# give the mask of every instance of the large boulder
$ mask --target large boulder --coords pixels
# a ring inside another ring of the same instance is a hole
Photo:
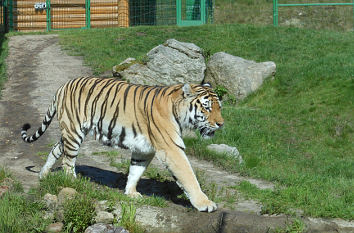
[[[138,62],[131,58],[113,68],[113,75],[118,76],[135,84],[154,85],[168,85],[182,83],[201,83],[204,77],[204,72],[206,68],[205,62],[202,53],[202,49],[192,43],[188,43],[180,42],[174,39],[168,39],[165,43],[154,48],[149,52],[147,54],[146,61]]]
[[[228,54],[224,52],[218,52],[213,55],[209,60],[207,66],[206,75],[204,81],[211,83],[213,87],[221,87],[226,88],[229,94],[234,95],[238,100],[242,100],[251,93],[258,89],[266,78],[274,75],[276,70],[276,66],[274,62],[265,62],[257,63],[254,61],[248,60]]]

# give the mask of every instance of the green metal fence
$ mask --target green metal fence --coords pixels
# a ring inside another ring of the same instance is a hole
[[[354,28],[354,0],[350,3],[351,2],[345,3],[298,3],[284,4],[280,4],[279,5],[278,0],[273,0],[273,24],[274,26],[278,26],[278,22],[279,12],[278,8],[281,7],[297,7],[320,6],[352,6],[353,10],[353,30]]]
[[[213,22],[213,10],[214,0],[129,0],[130,18],[130,26],[147,25],[174,25],[187,26],[198,25]]]

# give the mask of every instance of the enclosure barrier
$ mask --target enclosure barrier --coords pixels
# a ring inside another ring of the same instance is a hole
[[[352,6],[353,8],[353,30],[354,28],[354,0],[353,1],[352,3],[307,3],[289,4],[280,4],[279,5],[278,0],[273,0],[273,24],[274,26],[278,26],[278,7],[285,7],[310,6]]]
[[[213,0],[0,0],[0,17],[1,15],[0,27],[9,30],[30,32],[28,31],[45,31],[69,29],[82,29],[106,27],[125,27],[143,25],[189,25],[187,26],[204,24],[208,22],[212,22],[213,8]]]

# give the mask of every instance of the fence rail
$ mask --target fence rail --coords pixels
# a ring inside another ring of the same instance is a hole
[[[108,27],[125,27],[143,25],[174,25],[178,24],[178,17],[182,16],[177,14],[177,6],[183,5],[187,9],[194,11],[198,9],[201,15],[205,15],[203,23],[212,22],[213,6],[213,0],[0,0],[1,3],[8,8],[8,15],[0,18],[4,20],[5,18],[9,21],[6,25],[9,30],[24,31],[45,31],[69,29],[76,28],[80,29]],[[196,25],[196,20],[191,18],[190,21],[193,21],[191,25]],[[2,15],[5,11],[0,10]],[[0,20],[0,27],[3,25]]]
[[[353,30],[354,28],[354,0],[353,1],[352,3],[312,3],[298,3],[284,4],[280,4],[279,5],[278,0],[273,0],[273,24],[274,26],[278,26],[278,15],[279,17],[278,8],[281,7],[290,7],[309,6],[352,6],[353,8]]]

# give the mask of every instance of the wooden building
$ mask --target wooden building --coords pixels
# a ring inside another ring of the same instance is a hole
[[[26,32],[33,31],[47,31],[80,28],[119,27],[125,27],[143,25],[186,25],[186,26],[203,24],[211,21],[213,0],[0,0],[0,6],[3,6],[1,25],[5,25],[6,31],[10,30]]]
[[[10,13],[9,23],[11,28],[16,31],[47,31],[55,29],[89,28],[106,27],[129,27],[129,9],[128,0],[53,0],[41,2],[37,0],[13,0],[11,5],[9,5],[9,11],[12,12],[12,18]]]

